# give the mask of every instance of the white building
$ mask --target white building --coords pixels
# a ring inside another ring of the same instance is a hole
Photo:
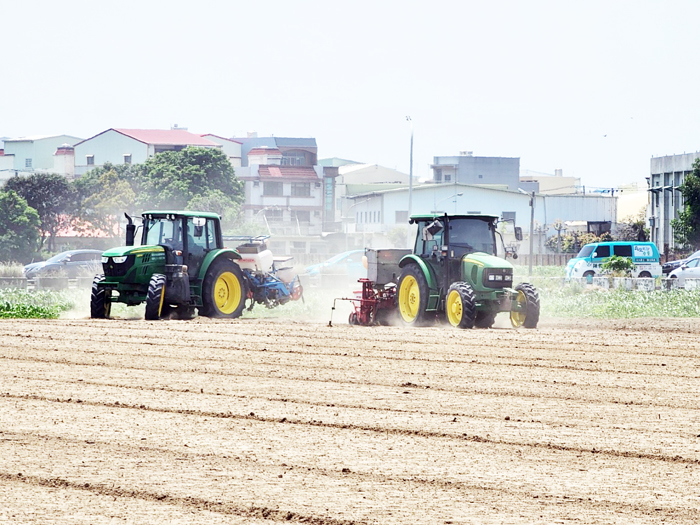
[[[115,129],[111,128],[74,145],[75,161],[75,175],[79,176],[96,167],[109,163],[114,165],[127,164],[141,164],[157,153],[168,151],[178,151],[190,146],[222,149],[221,145],[201,136],[182,129],[159,130],[145,129]]]
[[[7,180],[10,176],[31,174],[37,172],[56,172],[54,155],[59,148],[65,145],[73,145],[83,139],[68,135],[52,135],[50,136],[34,136],[10,139],[4,139],[3,152],[0,156],[0,181]]]

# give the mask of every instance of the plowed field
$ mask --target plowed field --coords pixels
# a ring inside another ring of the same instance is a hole
[[[575,322],[542,321],[538,330],[365,327],[278,319],[198,320],[190,321],[94,320],[0,321],[0,523],[111,524],[115,523],[270,524],[281,522],[322,524],[593,523],[700,523],[700,324],[697,319]]]

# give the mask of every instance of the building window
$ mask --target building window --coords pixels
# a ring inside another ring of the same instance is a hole
[[[511,224],[515,225],[516,216],[516,212],[508,212],[504,211],[501,216],[503,221],[513,222]]]
[[[266,219],[270,222],[282,222],[283,220],[283,210],[279,209],[274,209],[270,210],[265,210],[265,215]]]
[[[303,166],[307,164],[306,162],[306,158],[303,152],[284,152],[281,161],[281,165],[299,166]]]
[[[478,177],[479,179],[483,179],[483,175],[481,174],[479,174]]]
[[[86,158],[86,163],[89,167],[90,166],[94,165],[94,155],[87,155]]]
[[[310,222],[310,211],[295,211],[294,214],[295,217],[298,222],[306,222],[306,223]]]
[[[292,183],[291,194],[292,197],[311,197],[311,190],[310,183]]]
[[[124,154],[123,157],[123,163],[126,164],[131,164],[132,162],[132,155],[130,154]]]
[[[25,161],[25,168],[32,168],[32,159],[30,158],[26,158]]]
[[[283,186],[282,182],[263,182],[263,196],[283,196]]]
[[[442,180],[442,169],[436,168],[435,171],[435,182],[441,182]]]
[[[451,181],[451,174],[447,174],[447,172],[444,176],[444,182],[446,183]]]

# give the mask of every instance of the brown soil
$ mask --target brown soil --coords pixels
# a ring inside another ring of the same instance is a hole
[[[445,328],[364,327],[278,319],[211,320],[199,318],[192,321],[90,320],[0,321],[0,523],[195,523],[428,524],[487,523],[699,523],[700,429],[698,398],[700,375],[698,320],[542,321],[538,330],[491,329],[462,331]]]

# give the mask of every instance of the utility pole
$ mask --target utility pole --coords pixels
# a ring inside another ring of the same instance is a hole
[[[406,120],[410,123],[411,134],[410,139],[410,155],[409,178],[408,206],[408,217],[410,218],[412,211],[412,196],[413,174],[413,127],[412,120],[410,116],[406,116]]]
[[[531,278],[532,274],[533,260],[534,255],[533,251],[534,231],[534,221],[535,199],[535,191],[532,191],[530,203],[531,210],[530,227],[529,256],[529,275]]]

